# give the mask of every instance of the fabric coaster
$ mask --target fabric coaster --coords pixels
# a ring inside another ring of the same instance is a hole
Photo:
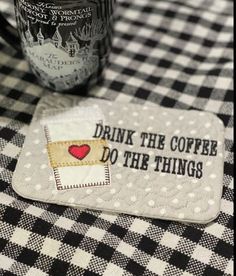
[[[38,105],[13,177],[13,188],[21,196],[35,200],[81,208],[88,208],[110,212],[117,212],[147,217],[197,223],[207,223],[215,219],[219,212],[222,193],[224,146],[224,127],[222,122],[215,116],[209,113],[196,111],[188,111],[123,103],[115,103],[97,99],[68,96],[61,96],[56,94],[43,97]]]

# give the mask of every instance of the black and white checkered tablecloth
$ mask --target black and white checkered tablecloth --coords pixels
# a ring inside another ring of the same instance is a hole
[[[226,127],[224,188],[221,211],[218,219],[208,226],[190,225],[151,219],[146,219],[125,215],[109,215],[105,213],[88,210],[84,211],[26,200],[20,197],[12,190],[11,180],[36,104],[44,92],[28,69],[25,61],[11,47],[0,40],[0,275],[24,275],[33,276],[54,275],[58,276],[101,275],[111,276],[132,275],[165,275],[169,276],[188,275],[198,275],[213,276],[233,274],[233,114],[233,2],[226,0],[119,0],[118,19],[110,65],[106,72],[104,85],[90,92],[91,96],[116,101],[158,105],[183,109],[194,109],[212,112],[222,119]],[[0,0],[0,7],[7,15],[11,15],[9,0]]]

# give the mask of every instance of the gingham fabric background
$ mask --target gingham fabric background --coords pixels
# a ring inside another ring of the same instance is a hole
[[[0,275],[27,275],[31,276],[52,275],[60,276],[97,275],[115,276],[126,275],[198,275],[213,276],[233,274],[233,114],[233,2],[226,0],[197,0],[193,1],[175,0],[119,0],[118,19],[110,65],[106,72],[104,84],[91,92],[91,96],[116,101],[150,104],[185,109],[195,109],[213,112],[222,119],[226,127],[224,190],[220,215],[215,222],[207,226],[191,225],[158,220],[146,219],[124,215],[114,215],[88,210],[84,211],[26,200],[14,193],[11,186],[11,180],[36,104],[44,92],[28,69],[27,65],[20,55],[4,42],[0,40],[0,165]],[[0,6],[6,15],[11,15],[9,0],[0,0]]]

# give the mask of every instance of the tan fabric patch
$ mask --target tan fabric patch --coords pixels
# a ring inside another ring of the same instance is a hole
[[[99,164],[104,165],[104,162],[99,161],[102,159],[104,148],[108,146],[107,141],[102,139],[100,140],[85,140],[73,141],[53,142],[48,144],[47,147],[50,163],[53,168],[72,166],[95,165]]]

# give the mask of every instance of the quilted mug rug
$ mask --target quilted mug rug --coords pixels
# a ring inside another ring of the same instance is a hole
[[[112,102],[102,100],[70,96],[50,95],[42,98],[38,105],[22,150],[13,178],[13,188],[21,196],[34,200],[79,208],[87,208],[117,213],[123,213],[153,218],[196,223],[207,223],[215,219],[219,215],[222,192],[224,147],[224,125],[215,115],[205,112],[180,110],[132,104]]]

